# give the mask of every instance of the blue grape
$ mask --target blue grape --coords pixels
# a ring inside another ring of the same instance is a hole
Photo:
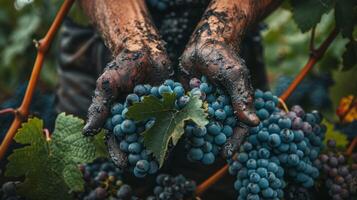
[[[214,163],[215,159],[215,157],[213,153],[209,152],[204,154],[202,159],[202,163],[206,165],[210,165],[210,164]]]
[[[215,136],[214,140],[215,144],[220,145],[222,145],[226,142],[227,138],[225,134],[221,133],[219,134],[216,136]]]
[[[139,96],[142,96],[147,94],[147,90],[145,86],[143,85],[136,85],[134,88],[133,92]]]
[[[123,112],[124,107],[121,103],[117,103],[113,105],[111,109],[111,113],[112,115],[121,114],[122,110]]]
[[[176,87],[175,87],[173,91],[177,96],[178,97],[180,97],[184,95],[185,91],[182,86],[178,86]]]
[[[113,116],[111,121],[114,126],[123,122],[124,118],[119,114],[117,114]]]
[[[150,163],[146,160],[140,160],[136,162],[135,169],[136,167],[138,171],[143,173],[148,172],[148,171],[150,168]]]
[[[128,133],[128,134],[136,132],[135,131],[136,127],[134,122],[130,120],[124,120],[121,124],[121,129],[124,133]]]
[[[139,143],[135,142],[133,143],[131,143],[128,147],[128,151],[131,153],[140,153],[141,151],[141,145]]]
[[[227,116],[224,110],[222,109],[217,109],[215,112],[215,117],[219,120],[224,121],[225,120]]]
[[[201,149],[197,148],[191,148],[189,152],[189,155],[191,159],[199,161],[200,160],[203,158],[203,151]]]
[[[170,87],[165,85],[161,85],[158,89],[159,94],[162,95],[165,93],[172,93],[173,92],[171,88]]]
[[[222,128],[221,127],[218,123],[210,123],[209,125],[208,123],[208,127],[207,129],[210,134],[214,135],[218,135],[221,131]]]
[[[126,98],[126,104],[130,106],[131,105],[132,105],[137,102],[139,102],[140,99],[138,95],[136,94],[129,94]]]

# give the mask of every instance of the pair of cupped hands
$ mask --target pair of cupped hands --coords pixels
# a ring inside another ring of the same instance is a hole
[[[85,135],[93,135],[100,130],[109,114],[112,102],[131,92],[137,84],[149,84],[156,85],[174,76],[174,69],[164,47],[164,43],[161,39],[157,30],[152,22],[145,5],[144,1],[133,1],[109,0],[104,2],[97,0],[81,0],[81,6],[102,34],[107,45],[111,50],[114,56],[113,61],[108,64],[103,73],[98,79],[94,97],[88,111],[88,118],[83,131]],[[206,76],[210,82],[224,89],[230,96],[235,115],[241,123],[250,126],[258,125],[260,119],[256,116],[253,104],[253,89],[251,85],[249,71],[240,57],[238,51],[240,42],[248,25],[255,17],[248,15],[249,12],[259,14],[259,8],[266,6],[272,1],[264,1],[264,6],[247,0],[237,1],[219,0],[221,1],[212,1],[192,35],[179,61],[179,74],[175,75],[182,83],[194,77]],[[232,154],[243,139],[247,129],[237,128],[232,138],[227,141],[225,154]],[[114,156],[122,157],[122,153],[115,146],[115,142],[107,142]]]

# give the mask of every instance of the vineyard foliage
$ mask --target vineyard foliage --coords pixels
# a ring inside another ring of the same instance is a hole
[[[84,187],[84,181],[77,164],[91,162],[95,159],[106,155],[103,139],[103,133],[93,138],[84,137],[81,132],[84,125],[84,121],[70,115],[66,115],[62,113],[57,117],[54,131],[49,141],[43,131],[43,121],[37,118],[30,119],[27,123],[24,124],[15,137],[15,141],[25,146],[16,150],[8,157],[9,162],[6,168],[6,176],[13,177],[26,177],[25,181],[20,185],[18,190],[19,194],[23,195],[32,199],[72,199],[70,191],[83,191]]]

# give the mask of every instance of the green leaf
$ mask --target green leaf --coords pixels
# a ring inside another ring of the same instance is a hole
[[[293,17],[298,26],[302,32],[305,32],[309,30],[320,22],[322,15],[330,11],[335,1],[331,0],[291,0],[292,5],[293,9]]]
[[[153,154],[158,160],[160,167],[162,166],[168,149],[168,145],[171,141],[173,145],[176,145],[178,141],[184,133],[184,126],[186,121],[192,121],[201,127],[206,125],[208,123],[207,116],[202,107],[202,101],[196,96],[191,97],[189,101],[183,109],[179,110],[175,109],[175,105],[176,95],[174,94],[165,93],[162,100],[159,99],[153,96],[148,96],[144,97],[143,102],[137,103],[130,107],[126,115],[130,118],[137,121],[141,121],[155,118],[155,123],[151,128],[143,132],[144,138],[144,144]]]
[[[343,57],[343,70],[348,70],[354,67],[356,67],[357,63],[357,41],[356,41],[352,39],[352,40],[349,41],[346,46],[346,49],[342,57]]]
[[[84,121],[78,118],[62,113],[57,117],[54,131],[49,142],[47,141],[43,133],[43,121],[37,118],[31,119],[22,125],[15,137],[16,142],[26,146],[16,149],[9,157],[5,175],[13,177],[21,177],[25,176],[25,181],[19,187],[19,194],[30,199],[36,199],[40,200],[45,199],[74,199],[70,192],[73,191],[84,191],[82,175],[78,167],[78,163],[87,163],[93,161],[99,155],[97,148],[105,145],[102,139],[102,145],[99,145],[99,138],[92,138],[84,137],[81,132],[84,125]]]
[[[345,135],[341,132],[334,129],[334,125],[326,120],[323,120],[322,124],[326,125],[326,129],[327,128],[325,137],[324,142],[326,144],[328,140],[332,139],[336,141],[336,146],[338,147],[345,148],[349,142],[346,135]]]
[[[336,25],[341,31],[343,36],[346,37],[351,37],[352,35],[353,29],[357,19],[356,14],[354,11],[356,5],[356,1],[354,0],[337,0],[335,6],[335,13]]]
[[[83,191],[84,189],[84,182],[81,171],[79,170],[77,166],[73,165],[67,165],[63,170],[63,177],[65,182],[70,189],[74,191]]]

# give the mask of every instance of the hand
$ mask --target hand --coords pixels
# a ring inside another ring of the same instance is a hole
[[[188,76],[194,76],[205,75],[209,80],[225,90],[230,95],[235,114],[239,121],[245,124],[245,126],[239,126],[235,131],[233,136],[229,139],[224,147],[222,152],[224,156],[231,156],[238,148],[247,134],[248,126],[257,126],[261,120],[256,116],[253,104],[253,96],[254,92],[251,84],[249,71],[243,60],[239,55],[239,46],[245,32],[251,24],[253,24],[266,13],[279,4],[279,1],[266,0],[262,1],[254,1],[244,0],[240,1],[222,0],[214,1],[210,4],[193,34],[181,58],[181,71]]]
[[[130,93],[137,84],[147,83],[154,84],[161,83],[173,75],[173,70],[170,62],[158,33],[149,15],[144,1],[110,0],[80,0],[81,6],[102,35],[106,44],[109,48],[114,56],[113,61],[108,64],[102,75],[98,78],[95,93],[88,111],[88,118],[83,130],[84,135],[94,135],[101,129],[108,115],[111,104],[120,97]],[[106,138],[107,145],[110,156],[116,165],[122,169],[127,166],[127,156],[120,149],[116,140],[115,136],[111,135]]]
[[[108,116],[111,104],[113,100],[117,100],[122,95],[130,93],[137,84],[144,83],[159,83],[173,75],[173,71],[170,65],[171,64],[165,52],[159,51],[152,52],[154,50],[146,48],[142,50],[131,52],[133,51],[123,50],[116,58],[116,59],[109,63],[105,69],[104,73],[98,78],[94,98],[93,96],[92,103],[88,110],[88,119],[83,131],[84,135],[93,135],[99,132]]]
[[[250,78],[249,71],[245,65],[243,60],[239,58],[233,50],[231,50],[229,46],[221,42],[210,41],[202,44],[193,44],[187,48],[181,58],[181,65],[185,74],[190,75],[198,75],[196,74],[204,75],[214,83],[225,89],[231,97],[233,107],[236,115],[239,121],[251,126],[258,125],[260,119],[256,116],[253,104],[253,96],[254,92],[250,82]]]

